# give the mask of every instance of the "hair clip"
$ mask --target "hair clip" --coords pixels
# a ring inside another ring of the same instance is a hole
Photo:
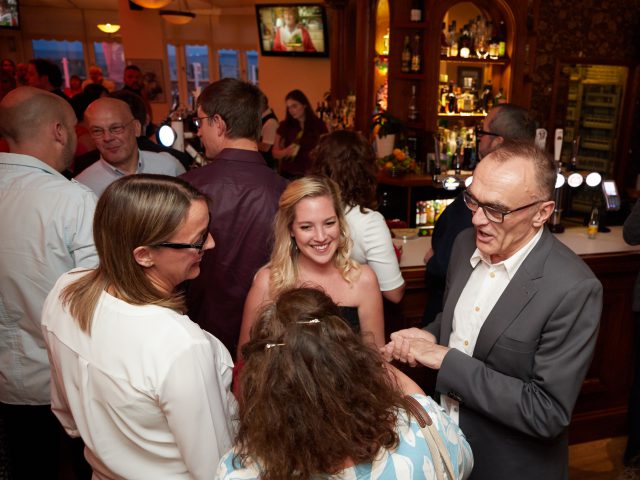
[[[266,349],[264,350],[268,350],[275,347],[281,346],[285,346],[287,344],[283,343],[267,343],[264,348]]]
[[[320,323],[320,320],[316,318],[309,320],[298,321],[295,323],[302,324],[316,324]]]

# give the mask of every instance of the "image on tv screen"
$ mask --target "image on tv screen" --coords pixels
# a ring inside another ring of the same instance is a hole
[[[262,55],[327,56],[326,22],[323,5],[292,5],[256,5]]]
[[[0,28],[19,28],[19,17],[18,0],[0,0]]]

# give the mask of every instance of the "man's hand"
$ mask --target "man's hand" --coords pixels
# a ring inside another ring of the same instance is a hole
[[[397,331],[391,334],[391,340],[386,346],[381,348],[381,352],[387,361],[398,360],[413,366],[417,365],[416,360],[411,350],[411,340],[420,340],[432,343],[436,342],[435,336],[427,331],[416,328],[411,328]]]
[[[433,342],[420,339],[411,339],[409,342],[409,355],[413,357],[414,361],[434,370],[439,370],[444,359],[450,348],[439,345]]]

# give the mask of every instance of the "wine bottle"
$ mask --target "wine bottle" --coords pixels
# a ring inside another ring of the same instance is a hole
[[[440,52],[441,56],[449,56],[450,52],[449,43],[448,45],[446,30],[446,23],[442,21],[441,42],[441,50]]]
[[[410,14],[410,18],[411,22],[421,22],[423,18],[422,14],[423,8],[422,0],[412,0]]]
[[[422,68],[422,63],[420,49],[421,51],[420,37],[417,33],[414,37],[414,42],[413,49],[411,53],[411,62],[410,67],[411,73],[417,73],[421,72]]]
[[[411,121],[416,121],[418,118],[418,111],[416,103],[417,103],[416,98],[416,85],[412,85],[411,90],[411,96],[409,105],[407,118]]]
[[[409,36],[405,36],[404,45],[401,56],[401,72],[405,73],[409,73],[411,70],[411,66],[412,54],[410,46],[410,41]]]

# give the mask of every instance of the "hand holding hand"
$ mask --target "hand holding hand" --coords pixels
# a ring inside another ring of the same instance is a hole
[[[391,334],[391,340],[386,346],[381,348],[381,352],[386,361],[398,360],[411,366],[417,366],[416,360],[411,350],[411,341],[417,339],[432,343],[436,342],[435,336],[427,331],[416,328],[411,328],[398,331]]]
[[[421,339],[413,339],[408,342],[410,343],[408,356],[413,358],[414,361],[434,370],[439,370],[444,359],[450,348],[436,344],[437,343]]]

